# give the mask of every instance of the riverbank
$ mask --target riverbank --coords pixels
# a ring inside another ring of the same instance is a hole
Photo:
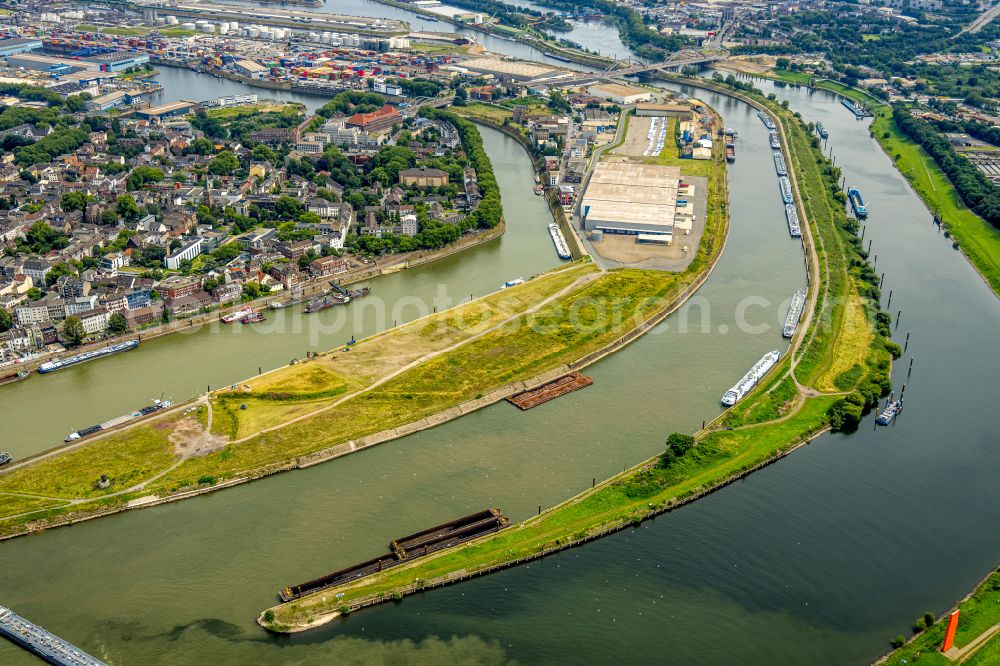
[[[961,251],[998,298],[1000,298],[1000,232],[966,206],[948,178],[930,155],[918,144],[900,131],[893,118],[891,106],[867,92],[827,79],[815,79],[807,74],[780,70],[748,73],[731,69],[746,76],[763,78],[825,90],[866,105],[874,116],[870,129],[871,135],[905,178],[932,215],[936,216]]]
[[[301,291],[296,293],[296,297],[305,298],[317,296],[329,290],[329,283],[333,280],[344,286],[351,285],[410,268],[426,265],[498,239],[505,233],[506,223],[502,221],[496,226],[462,238],[437,250],[413,252],[390,256],[379,262],[337,275],[315,278],[300,284]],[[181,331],[187,331],[196,327],[212,324],[228,313],[252,307],[260,309],[268,307],[271,303],[287,300],[290,296],[286,291],[270,293],[252,301],[224,306],[206,313],[200,313],[118,336],[110,337],[60,352],[51,352],[31,359],[17,365],[17,369],[30,372],[36,370],[42,363],[66,356],[95,350],[132,339],[147,341]]]
[[[945,666],[950,664],[959,663],[969,666],[983,666],[1000,663],[1000,568],[995,568],[974,589],[928,627],[925,618],[918,619],[913,629],[918,629],[906,644],[878,659],[873,663],[896,665],[915,663]],[[954,639],[955,647],[947,653],[941,652],[950,613],[956,609],[960,611],[958,627]]]
[[[810,260],[810,306],[819,303],[819,318],[811,306],[789,354],[776,372],[740,404],[748,416],[767,406],[767,398],[778,385],[792,381],[797,397],[794,408],[761,424],[750,420],[723,428],[721,422],[727,413],[695,435],[698,443],[685,457],[666,465],[659,455],[523,523],[453,549],[409,563],[266,610],[257,619],[264,628],[281,633],[296,633],[324,624],[345,613],[436,586],[445,585],[535,559],[559,550],[577,545],[634,524],[702,496],[776,460],[828,429],[828,410],[841,399],[838,390],[825,394],[798,382],[820,378],[833,362],[832,350],[843,343],[847,326],[836,302],[842,291],[855,286],[846,269],[848,246],[841,241],[832,213],[832,196],[819,177],[819,189],[800,186],[794,177]],[[808,164],[815,170],[819,150],[806,138],[806,128],[778,105],[731,93],[773,116],[793,159],[790,163],[799,176],[809,177]],[[889,361],[880,337],[871,337],[865,352],[869,370],[854,375],[857,384]],[[815,232],[821,250],[818,254],[812,238]],[[827,257],[831,251],[841,257]]]

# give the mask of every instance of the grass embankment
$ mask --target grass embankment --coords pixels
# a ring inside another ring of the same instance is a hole
[[[416,422],[510,384],[553,370],[603,348],[670,303],[695,275],[626,270],[598,274],[593,264],[583,263],[559,270],[461,307],[422,319],[361,341],[347,353],[339,351],[250,380],[235,389],[211,394],[214,419],[211,433],[204,433],[206,415],[169,414],[0,476],[0,492],[22,497],[33,496],[81,503],[22,516],[16,504],[0,504],[0,534],[20,532],[26,522],[38,529],[71,509],[85,511],[99,506],[120,506],[135,497],[170,494],[235,478],[248,478],[270,465],[291,465],[297,457],[340,446],[348,452],[360,438]],[[111,481],[108,489],[98,489],[96,480],[105,473]],[[130,490],[138,483],[147,483],[143,489]],[[266,427],[277,429],[253,434]]]
[[[460,106],[455,106],[451,107],[452,111],[460,115],[474,119],[482,119],[497,124],[503,124],[504,121],[512,117],[512,111],[496,105],[475,102]]]
[[[830,408],[842,399],[836,394],[802,397],[790,372],[791,354],[774,374],[726,417],[727,430],[715,425],[697,434],[697,443],[687,454],[667,465],[657,456],[552,509],[497,534],[439,554],[269,609],[259,617],[262,625],[275,631],[300,631],[332,618],[338,613],[515,562],[626,526],[714,487],[777,456],[826,428]],[[873,373],[885,372],[890,361],[882,339],[868,323],[836,312],[850,293],[870,311],[875,307],[862,299],[858,265],[853,267],[848,257],[857,251],[857,244],[846,240],[853,233],[845,227],[844,209],[818,170],[827,164],[804,126],[776,105],[770,105],[782,123],[792,155],[791,165],[806,180],[815,179],[819,185],[805,188],[800,194],[811,234],[822,251],[819,292],[824,295],[805,342],[805,355],[813,362],[801,376],[812,379],[833,374],[845,387],[851,378],[853,388]],[[864,350],[860,371],[844,373],[834,363],[836,349]],[[331,569],[344,564],[331,561]]]
[[[1000,297],[1000,231],[965,206],[949,179],[925,150],[899,130],[892,117],[892,109],[888,104],[880,103],[866,92],[826,79],[818,79],[814,87],[833,92],[865,104],[874,115],[870,131],[926,205],[936,215],[958,244],[962,251],[994,292]],[[773,70],[768,78],[807,85],[812,78],[809,74],[784,70]]]
[[[966,207],[948,178],[926,151],[899,130],[894,121],[890,107],[879,107],[870,131],[927,206],[938,216],[944,226],[953,236],[959,247],[996,294],[1000,297],[1000,231]]]
[[[970,596],[956,606],[960,609],[959,624],[954,643],[957,648],[963,648],[993,626],[1000,624],[1000,568],[991,574]],[[916,663],[922,666],[948,665],[954,664],[939,651],[945,636],[948,614],[944,615],[943,621],[937,621],[932,627],[925,629],[904,646],[892,652],[879,662],[895,666]],[[1000,663],[1000,634],[997,634],[961,662],[964,666],[983,666]],[[922,626],[922,621],[916,624]]]
[[[261,113],[279,113],[292,117],[297,117],[301,115],[305,106],[296,102],[278,102],[276,103],[264,103],[207,109],[206,114],[211,117],[221,120],[229,121],[243,117],[257,115]]]

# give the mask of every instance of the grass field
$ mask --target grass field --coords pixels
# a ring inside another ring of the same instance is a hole
[[[304,108],[302,104],[294,102],[280,103],[258,104],[251,105],[209,109],[206,113],[211,117],[221,120],[231,120],[242,117],[256,115],[263,113],[281,113],[287,115],[296,117],[302,114]]]
[[[141,495],[165,494],[204,483],[253,473],[261,468],[411,423],[480,396],[496,388],[558,368],[608,344],[666,305],[694,275],[627,270],[598,274],[592,263],[579,262],[463,306],[422,319],[358,342],[349,353],[334,351],[302,364],[281,369],[211,395],[214,420],[211,434],[203,432],[208,411],[191,416],[172,413],[0,476],[0,493],[82,500],[125,491],[138,483],[149,482],[146,488],[114,497],[122,503]],[[30,517],[0,522],[0,531],[14,531]],[[102,473],[110,476],[110,489],[97,489],[96,482]],[[0,518],[21,512],[1,505]],[[258,431],[281,425],[268,433]]]
[[[967,599],[956,606],[960,609],[959,624],[954,643],[959,648],[966,645],[992,626],[1000,623],[1000,570],[995,570]],[[944,638],[947,623],[945,619],[922,632],[906,645],[890,654],[884,663],[894,666],[917,663],[921,666],[949,665],[955,663],[947,659],[939,650]],[[961,662],[966,666],[985,666],[1000,663],[1000,633],[981,647],[966,661]],[[912,632],[903,632],[904,637],[912,635]]]
[[[496,106],[479,103],[469,103],[464,106],[458,107],[452,107],[452,110],[457,112],[464,116],[488,120],[501,125],[505,119],[512,117],[512,111]]]
[[[143,27],[133,27],[129,28],[123,27],[116,27],[98,26],[90,24],[80,24],[74,27],[77,31],[88,32],[99,32],[103,34],[107,34],[121,36],[133,36],[131,37],[143,36],[151,32],[151,28]]]

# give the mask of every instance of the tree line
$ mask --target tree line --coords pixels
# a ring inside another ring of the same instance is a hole
[[[899,129],[906,135],[922,146],[933,158],[952,183],[964,204],[995,227],[1000,229],[1000,191],[979,169],[963,156],[958,154],[948,140],[944,137],[927,121],[913,116],[904,107],[896,106],[893,111],[893,119]],[[993,135],[984,131],[984,135]]]

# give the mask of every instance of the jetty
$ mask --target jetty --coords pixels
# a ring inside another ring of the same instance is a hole
[[[0,634],[49,663],[58,666],[106,666],[105,662],[96,659],[75,646],[15,613],[8,608],[0,606]]]
[[[594,380],[588,376],[575,372],[538,387],[510,396],[507,400],[522,410],[527,410],[571,392],[581,389],[592,384]]]

